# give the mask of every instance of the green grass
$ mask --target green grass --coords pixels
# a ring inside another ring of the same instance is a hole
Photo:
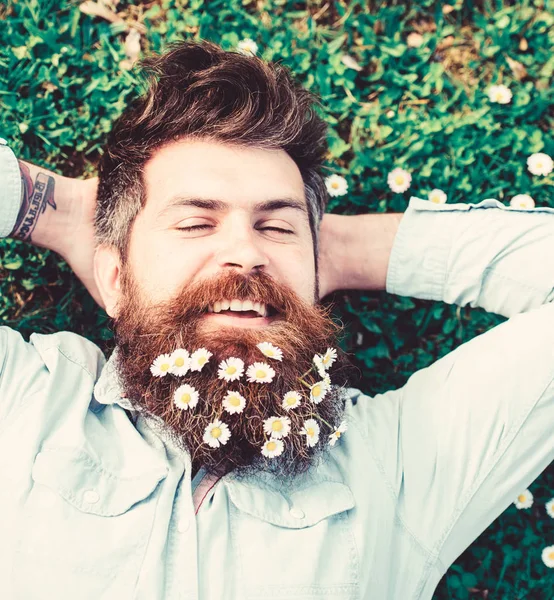
[[[539,205],[552,205],[553,177],[533,177],[526,169],[526,156],[542,150],[554,157],[554,93],[551,87],[554,69],[554,3],[550,0],[439,2],[424,0],[417,3],[315,0],[307,3],[284,0],[158,0],[118,3],[119,23],[83,15],[76,4],[64,0],[10,0],[0,6],[0,136],[8,139],[18,156],[70,176],[93,175],[107,130],[140,86],[135,73],[119,66],[124,57],[124,38],[130,26],[139,27],[143,52],[162,50],[168,42],[184,38],[206,38],[230,49],[246,36],[257,41],[260,56],[290,66],[304,85],[321,95],[325,119],[330,124],[328,171],[348,178],[349,194],[331,200],[331,211],[351,214],[405,210],[410,194],[425,197],[433,187],[446,191],[449,202],[476,202],[492,196],[506,202],[517,193],[529,193]],[[335,294],[336,312],[349,328],[346,343],[361,370],[355,384],[371,394],[402,385],[409,375],[502,320],[485,312],[378,294],[350,292]],[[530,487],[536,498],[534,508],[523,512],[510,507],[452,566],[438,588],[435,599],[552,599],[554,574],[541,563],[540,549],[554,543],[554,522],[545,514],[544,503],[554,496],[554,470],[551,466]],[[63,262],[54,254],[11,240],[0,241],[0,320],[26,334],[67,329],[83,334],[109,351],[111,334],[106,316],[97,308]],[[386,174],[398,165],[413,173],[412,187],[404,194],[394,194],[387,188]],[[510,105],[490,104],[486,92],[489,84],[507,84],[515,95]],[[409,32],[421,32],[424,42],[418,49],[406,45]],[[343,64],[344,54],[356,59],[360,71]]]

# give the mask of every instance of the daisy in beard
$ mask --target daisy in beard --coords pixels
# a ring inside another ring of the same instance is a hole
[[[347,431],[347,423],[344,421],[342,421],[339,426],[340,427],[335,428],[334,432],[329,435],[329,442],[328,442],[331,447],[333,447],[340,438],[342,434],[343,433]]]
[[[176,389],[174,393],[174,403],[179,409],[186,410],[194,408],[197,404],[199,400],[199,395],[197,391],[192,385],[184,384]]]
[[[190,356],[189,352],[185,349],[176,349],[171,355],[171,363],[172,361],[171,372],[172,374],[178,376],[185,376],[189,370],[190,366]]]
[[[300,432],[302,434],[306,436],[306,442],[308,447],[314,447],[317,443],[319,439],[320,428],[319,425],[315,419],[308,419],[304,421],[304,425]]]
[[[283,356],[281,349],[268,342],[263,342],[257,345],[258,349],[267,357],[275,360],[282,361]]]
[[[249,366],[246,373],[248,382],[263,383],[270,383],[273,379],[275,375],[275,371],[268,364],[260,362],[256,362]]]
[[[323,400],[329,388],[327,381],[323,380],[316,383],[310,387],[310,399],[313,403],[318,404]]]
[[[326,370],[328,370],[334,363],[337,357],[337,351],[333,348],[328,348],[323,356],[321,357],[322,363]]]
[[[212,448],[217,448],[227,443],[231,436],[230,430],[226,424],[218,419],[216,419],[207,426],[204,432],[203,439],[204,443],[208,444]]]
[[[314,354],[313,362],[319,375],[323,378],[326,374],[326,370],[324,365],[322,356],[321,356],[317,354],[315,356]]]
[[[264,432],[274,438],[280,439],[285,437],[289,434],[291,426],[291,420],[287,417],[280,417],[274,416],[264,420]]]
[[[229,382],[237,380],[241,378],[244,372],[244,363],[240,358],[231,357],[220,362],[218,373],[218,378]]]
[[[294,391],[290,391],[285,394],[283,398],[282,407],[287,411],[296,408],[300,405],[301,400],[301,396],[298,392]]]
[[[242,412],[246,404],[246,399],[242,395],[237,392],[233,391],[229,391],[223,400],[222,404],[225,410],[230,414],[237,414]]]
[[[190,361],[190,370],[194,372],[200,372],[203,368],[209,361],[212,356],[211,352],[204,348],[200,348],[192,353]]]
[[[170,354],[162,354],[155,359],[150,368],[151,373],[156,377],[163,377],[167,375],[170,371],[172,366],[172,359]]]
[[[262,448],[261,452],[265,457],[272,458],[276,457],[282,454],[284,448],[284,444],[282,440],[276,438],[272,438],[265,442]]]

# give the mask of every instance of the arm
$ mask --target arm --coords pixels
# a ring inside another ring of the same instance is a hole
[[[403,215],[398,213],[349,216],[326,214],[323,218],[320,229],[320,288],[322,297],[333,291],[340,289],[353,289],[384,290],[390,256],[397,230]]]
[[[97,179],[79,180],[65,177],[15,158],[7,146],[3,145],[0,148],[0,157],[6,180],[0,199],[2,203],[0,230],[8,236],[56,251],[66,260],[97,301],[101,301],[94,282],[92,267],[94,250],[93,224]]]
[[[425,299],[438,300],[463,306],[468,304],[508,317],[551,301],[553,297],[554,277],[554,209],[543,207],[528,210],[509,208],[494,200],[486,200],[478,204],[437,205],[413,197],[404,215],[369,215],[362,217],[341,217],[348,221],[342,224],[334,219],[322,224],[322,246],[325,241],[329,246],[322,250],[322,257],[329,257],[330,266],[325,268],[329,288],[384,289],[391,293]],[[382,216],[384,226],[378,226]],[[367,258],[369,252],[374,252],[374,256]]]

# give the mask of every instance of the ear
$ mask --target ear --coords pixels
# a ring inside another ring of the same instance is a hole
[[[117,307],[121,292],[121,262],[118,250],[114,246],[101,245],[96,250],[94,257],[94,277],[106,310],[109,316],[113,318],[117,317]]]

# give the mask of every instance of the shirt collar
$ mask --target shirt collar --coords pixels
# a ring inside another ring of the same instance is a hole
[[[127,410],[134,410],[128,398],[126,398],[121,381],[116,369],[116,365],[118,349],[116,348],[112,353],[105,365],[94,387],[94,398],[98,404],[109,405],[116,404]]]

